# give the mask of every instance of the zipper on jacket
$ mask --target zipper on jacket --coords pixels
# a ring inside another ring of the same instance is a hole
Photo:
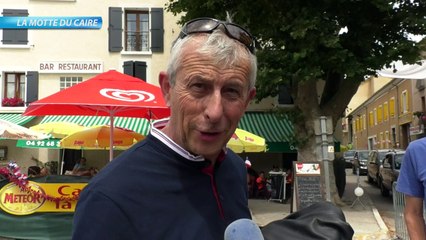
[[[210,177],[211,186],[213,191],[214,196],[216,200],[220,215],[222,219],[226,219],[225,218],[222,206],[217,189],[214,177],[214,167],[211,165],[207,167],[202,169],[202,172]]]

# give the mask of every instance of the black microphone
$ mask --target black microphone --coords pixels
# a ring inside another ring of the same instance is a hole
[[[260,230],[260,229],[255,222],[249,219],[238,219],[227,226],[227,227],[224,234],[224,240],[264,240],[263,236]]]

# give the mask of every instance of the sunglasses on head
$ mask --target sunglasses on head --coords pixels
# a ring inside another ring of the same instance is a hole
[[[191,34],[202,33],[211,33],[221,25],[223,25],[225,32],[229,37],[238,41],[245,45],[250,52],[254,55],[255,48],[255,44],[253,36],[246,30],[240,26],[235,24],[226,22],[211,18],[198,18],[188,21],[183,27],[179,36],[181,39]]]

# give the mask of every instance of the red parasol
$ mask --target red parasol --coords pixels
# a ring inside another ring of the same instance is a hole
[[[59,115],[75,115],[98,116],[109,116],[111,121],[111,134],[110,145],[113,146],[113,136],[112,131],[114,126],[113,117],[117,116],[126,117],[135,117],[153,119],[167,118],[170,114],[170,110],[166,105],[160,88],[154,85],[145,82],[140,79],[112,70],[110,70],[66,89],[29,104],[23,115],[32,116]],[[110,149],[110,160],[112,160],[113,155],[112,146]]]

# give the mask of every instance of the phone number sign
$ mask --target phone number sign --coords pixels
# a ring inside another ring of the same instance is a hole
[[[60,148],[60,140],[58,139],[46,139],[42,140],[19,140],[18,139],[16,147],[31,148],[49,148],[56,149]]]

